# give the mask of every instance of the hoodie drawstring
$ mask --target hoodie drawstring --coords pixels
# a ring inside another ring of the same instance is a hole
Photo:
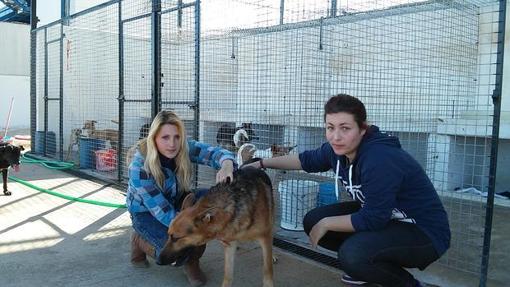
[[[340,162],[338,158],[337,160],[336,170],[335,177],[335,191],[337,202],[339,199],[339,189],[338,184],[339,176],[339,172]]]
[[[352,163],[349,167],[349,191],[351,194],[355,194],[353,193],[352,180],[352,171],[353,165]]]
[[[337,200],[337,201],[340,199],[339,188],[338,184],[339,178],[340,161],[341,160],[337,159],[336,171],[335,176],[335,192]],[[349,191],[352,195],[353,186],[352,188],[352,172],[353,164],[350,164],[349,167],[349,173],[348,177],[349,181]]]

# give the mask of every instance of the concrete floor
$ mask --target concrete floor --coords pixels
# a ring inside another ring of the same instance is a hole
[[[181,268],[152,265],[147,269],[135,269],[129,263],[129,237],[131,232],[129,216],[125,209],[118,209],[71,201],[43,193],[16,182],[9,181],[9,189],[13,192],[12,196],[0,196],[0,286],[189,286]],[[76,177],[63,172],[46,169],[34,164],[23,164],[20,172],[14,175],[42,188],[49,189],[76,197],[115,203],[124,203],[124,197],[119,190],[114,187]],[[280,258],[274,268],[275,286],[343,286],[340,281],[341,271],[311,261],[275,248],[274,253]],[[262,259],[260,248],[253,243],[242,244],[237,254],[234,286],[261,286],[262,275],[261,266]],[[416,272],[416,277],[439,286],[478,286],[478,277],[457,273],[440,266],[433,265],[425,272]],[[223,272],[223,249],[218,242],[210,242],[202,261],[202,266],[209,279],[207,286],[221,286]],[[495,282],[487,286],[505,286]]]

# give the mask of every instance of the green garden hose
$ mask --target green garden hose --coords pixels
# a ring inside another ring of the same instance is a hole
[[[70,162],[53,161],[47,160],[43,160],[35,158],[27,154],[23,154],[22,156],[22,160],[20,161],[27,163],[35,163],[40,164],[50,169],[54,169],[58,170],[69,169],[73,167],[74,167],[74,163]]]
[[[70,196],[36,186],[26,181],[19,178],[13,176],[9,176],[9,179],[17,182],[36,190],[55,196],[69,200],[74,201],[91,204],[108,207],[119,208],[126,208],[126,204],[119,204],[99,201],[91,200],[75,197]],[[34,163],[41,164],[46,167],[50,169],[55,169],[59,170],[72,168],[75,163],[54,161],[42,160],[27,156],[28,155],[22,155],[22,162],[29,163]]]

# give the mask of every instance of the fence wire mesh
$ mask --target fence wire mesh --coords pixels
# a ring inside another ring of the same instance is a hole
[[[417,159],[431,179],[448,211],[452,232],[452,247],[439,263],[475,274],[480,272],[483,240],[486,229],[485,218],[491,165],[490,149],[499,142],[492,139],[494,108],[491,96],[497,87],[498,37],[502,31],[500,16],[500,1],[439,1],[391,0],[342,1],[326,0],[271,0],[141,1],[109,1],[97,9],[91,8],[70,17],[61,28],[61,22],[40,28],[32,34],[36,37],[36,59],[32,63],[36,73],[32,83],[36,86],[36,152],[75,161],[84,172],[125,182],[127,151],[145,136],[152,116],[160,109],[174,109],[183,119],[190,137],[237,152],[240,144],[234,135],[242,128],[247,132],[249,141],[256,146],[259,157],[269,157],[312,149],[324,142],[323,105],[332,94],[346,93],[359,97],[366,105],[370,122],[399,137],[403,147]],[[309,246],[300,224],[306,211],[316,206],[334,202],[331,172],[311,175],[298,172],[271,172],[278,204],[277,235],[303,246]],[[196,169],[196,185],[205,187],[214,184],[214,170],[201,166]],[[509,198],[497,195],[495,205],[504,208],[510,206]],[[494,188],[497,193],[505,191],[509,179],[501,179]],[[491,261],[493,271],[504,267],[501,260]],[[502,236],[499,222],[495,222],[495,236]],[[505,278],[503,272],[494,272],[489,277]],[[499,144],[505,149],[509,139],[502,138]],[[94,127],[87,126],[93,120]]]

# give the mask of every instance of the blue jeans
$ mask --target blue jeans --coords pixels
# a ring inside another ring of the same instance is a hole
[[[156,262],[159,263],[159,256],[162,250],[168,239],[168,227],[160,222],[149,212],[139,212],[135,213],[130,213],[133,229],[144,239],[155,247],[156,257]],[[205,195],[210,190],[206,189],[198,189],[194,192],[196,200]],[[180,206],[176,206],[176,211],[180,211]]]
[[[327,249],[338,252],[338,258],[342,269],[348,274],[358,280],[394,287],[407,286],[415,286],[415,278],[403,268],[418,268],[422,270],[439,258],[430,238],[414,224],[396,221],[390,221],[386,227],[380,230],[357,232],[353,233],[328,231],[321,239],[318,244]],[[315,224],[325,217],[351,214],[362,208],[358,202],[343,202],[316,208],[307,213],[303,221],[305,231],[308,235]]]

